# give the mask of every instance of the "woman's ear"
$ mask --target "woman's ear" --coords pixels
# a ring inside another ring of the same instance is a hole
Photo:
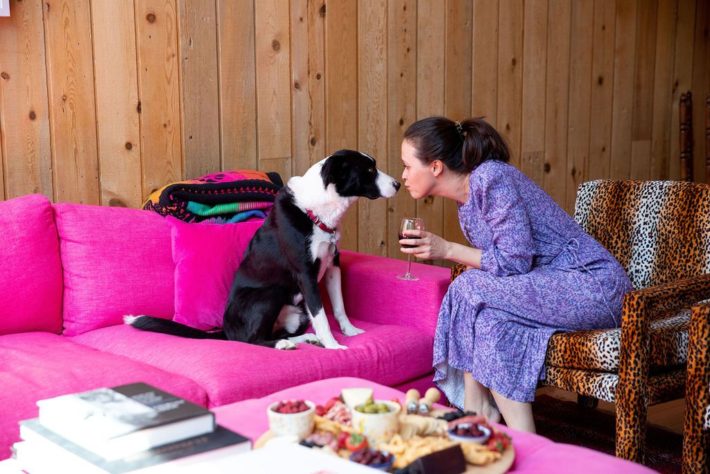
[[[436,177],[438,177],[443,171],[443,162],[439,160],[435,160],[430,163],[432,174]]]

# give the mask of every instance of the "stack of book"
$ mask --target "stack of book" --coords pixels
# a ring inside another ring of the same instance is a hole
[[[110,388],[104,388],[37,401],[40,417],[20,422],[20,442],[13,444],[14,456],[20,467],[31,474],[66,472],[79,473],[149,473],[189,464],[200,463],[251,450],[250,440],[215,423],[214,414],[204,408],[144,383],[134,383]]]

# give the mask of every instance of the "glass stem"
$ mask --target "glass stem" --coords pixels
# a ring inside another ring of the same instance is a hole
[[[408,266],[406,274],[407,276],[411,276],[411,254],[408,254]]]

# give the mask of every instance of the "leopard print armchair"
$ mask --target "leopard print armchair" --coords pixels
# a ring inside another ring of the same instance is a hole
[[[665,181],[620,181],[598,180],[583,183],[578,189],[575,216],[577,222],[609,250],[626,269],[635,290],[625,296],[622,311],[621,328],[557,333],[550,340],[546,357],[545,377],[542,384],[574,392],[583,397],[616,403],[616,455],[622,458],[643,463],[647,405],[683,398],[688,354],[688,327],[692,305],[710,298],[710,185],[696,183]],[[452,280],[465,269],[458,264],[452,270]]]
[[[710,465],[710,459],[708,451],[710,440],[710,303],[693,307],[690,321],[686,387],[686,407],[683,446],[683,474],[707,473]]]

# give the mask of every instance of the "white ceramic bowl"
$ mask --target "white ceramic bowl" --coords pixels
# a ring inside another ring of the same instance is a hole
[[[354,408],[352,411],[352,422],[353,428],[366,436],[371,445],[375,442],[382,440],[390,440],[388,439],[399,431],[399,415],[401,408],[399,404],[395,402],[384,400],[375,400],[376,403],[382,403],[388,406],[389,411],[385,413],[363,413]]]
[[[271,433],[276,436],[296,436],[300,442],[313,432],[314,427],[315,405],[312,401],[305,400],[306,405],[310,408],[304,411],[296,413],[280,413],[273,410],[281,402],[274,402],[267,407],[267,416]]]
[[[489,439],[491,435],[491,431],[487,426],[478,425],[479,430],[484,433],[480,436],[463,436],[455,434],[452,429],[448,430],[448,437],[454,441],[463,442],[471,442],[481,444],[485,443]],[[471,423],[460,423],[463,425],[471,425]]]

